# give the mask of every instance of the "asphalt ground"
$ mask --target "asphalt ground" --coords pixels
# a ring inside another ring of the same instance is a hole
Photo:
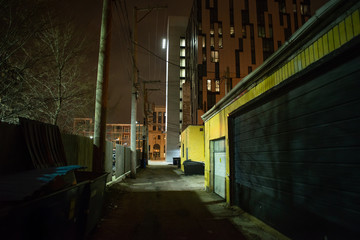
[[[99,224],[88,237],[88,239],[141,239],[178,240],[193,239],[220,240],[229,239],[247,240],[270,239],[285,239],[275,231],[268,229],[239,209],[229,208],[221,197],[213,193],[209,193],[204,190],[204,176],[185,176],[176,166],[168,165],[150,165],[145,169],[138,171],[136,179],[127,178],[120,182],[107,187],[104,208],[104,215]]]

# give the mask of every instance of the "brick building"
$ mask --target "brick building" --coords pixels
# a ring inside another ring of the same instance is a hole
[[[238,82],[266,60],[272,53],[279,49],[290,36],[310,18],[310,0],[258,0],[254,1],[244,0],[194,0],[187,28],[186,37],[186,80],[190,85],[190,99],[182,99],[191,103],[190,112],[185,114],[191,115],[191,124],[203,124],[201,116],[210,109],[234,87]]]
[[[166,147],[166,135],[165,130],[166,114],[165,107],[163,106],[153,106],[152,110],[152,114],[153,115],[149,116],[148,123],[148,141],[149,159],[154,160],[163,160],[165,159]]]

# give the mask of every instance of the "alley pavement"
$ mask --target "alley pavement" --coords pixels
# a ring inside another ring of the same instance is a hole
[[[288,239],[265,225],[238,209],[228,208],[222,198],[213,193],[209,193],[204,190],[204,176],[195,175],[186,177],[176,166],[160,164],[161,165],[150,165],[138,171],[136,179],[127,178],[120,182],[107,187],[103,218],[87,239],[101,239],[154,239],[165,240],[170,239],[174,240],[197,239],[217,240],[230,239],[246,240],[269,239]]]

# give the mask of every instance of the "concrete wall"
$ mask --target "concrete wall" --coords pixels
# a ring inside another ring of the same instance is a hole
[[[166,70],[166,110],[167,114],[166,123],[166,161],[173,163],[173,157],[179,157],[180,153],[180,142],[179,138],[180,126],[180,111],[179,113],[180,105],[180,67],[167,63]],[[180,37],[185,35],[187,21],[187,17],[177,17],[171,16],[168,20],[168,32],[167,59],[168,61],[176,64],[180,64]]]
[[[189,126],[182,132],[181,137],[181,168],[184,172],[183,162],[186,160],[190,160],[200,162],[204,162],[204,126]]]

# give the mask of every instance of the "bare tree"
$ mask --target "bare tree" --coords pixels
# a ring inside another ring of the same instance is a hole
[[[22,50],[29,40],[33,38],[35,33],[41,29],[41,25],[36,20],[41,4],[33,4],[39,1],[33,0],[0,0],[0,27],[1,31],[0,38],[0,121],[16,122],[17,116],[21,115],[25,116],[28,108],[27,104],[23,98],[22,92],[24,88],[25,69],[29,67],[31,61],[22,55]]]
[[[91,98],[93,85],[83,72],[83,67],[85,63],[85,54],[84,39],[76,35],[74,27],[69,23],[54,22],[52,16],[47,16],[43,21],[48,23],[48,27],[43,31],[37,34],[34,44],[36,50],[35,55],[43,57],[31,71],[28,87],[29,87],[28,97],[37,108],[32,111],[33,118],[43,121],[58,125],[63,128],[71,123],[73,118],[82,114],[87,109],[87,105],[92,104]]]
[[[94,82],[90,82],[85,71],[86,62],[85,39],[78,35],[74,27],[68,22],[60,21],[50,13],[43,17],[39,17],[39,13],[25,4],[24,2],[37,3],[41,0],[0,0],[0,16],[5,16],[0,19],[0,28],[5,30],[0,34],[0,121],[15,122],[19,116],[26,117],[41,121],[59,125],[61,129],[69,131],[74,117],[85,116],[85,111],[89,110],[88,106],[93,104]]]

